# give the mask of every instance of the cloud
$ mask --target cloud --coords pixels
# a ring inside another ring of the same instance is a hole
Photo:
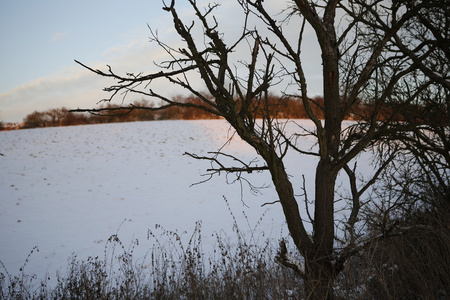
[[[0,94],[0,98],[1,116],[4,121],[9,122],[19,122],[28,114],[36,110],[41,111],[51,108],[69,106],[76,103],[75,98],[77,94],[84,93],[89,90],[94,95],[99,96],[92,85],[93,80],[87,75],[88,71],[78,70],[74,67],[70,67],[50,76],[38,78],[16,87],[5,93]]]
[[[56,32],[52,38],[51,37],[51,42],[56,42],[65,38],[67,34],[66,32],[57,32],[57,34]]]
[[[101,77],[85,69],[74,62],[73,65],[48,76],[37,78],[14,88],[4,93],[0,93],[0,120],[6,122],[20,122],[25,116],[34,111],[43,111],[52,108],[64,107],[71,108],[93,108],[100,99],[108,98],[110,94],[102,91],[102,88],[115,84],[113,80]],[[107,65],[111,65],[114,71],[125,76],[125,72],[132,72],[136,74],[140,72],[152,72],[158,69],[153,62],[163,60],[166,55],[163,50],[146,42],[130,45],[118,46],[120,55],[113,55],[114,51],[108,52],[110,57],[104,62],[81,62],[93,68],[107,71]],[[161,82],[153,88],[160,91],[170,91],[169,96],[179,94],[182,90],[175,90],[171,84]],[[141,98],[141,96],[129,96],[124,103],[128,103]],[[122,99],[119,95],[115,102],[119,104]]]
[[[70,108],[85,108],[94,107],[99,100],[109,97],[110,94],[103,92],[103,88],[117,83],[110,79],[100,77],[74,63],[68,67],[51,75],[35,79],[0,94],[0,120],[8,122],[19,122],[28,114],[36,110],[40,111],[64,106]],[[147,36],[138,38],[132,37],[128,43],[107,48],[103,53],[103,61],[81,61],[94,69],[108,70],[106,65],[110,65],[116,73],[125,75],[127,72],[137,74],[141,72],[148,73],[154,72],[159,70],[153,62],[159,63],[170,58],[166,52],[155,43],[150,43]],[[316,51],[317,41],[310,40],[305,32],[308,47],[302,52],[302,58],[304,62],[304,69],[308,77],[308,86],[310,90],[310,95],[316,95],[320,94],[322,84],[321,80],[320,51]],[[228,18],[235,9],[224,5],[224,13],[221,17],[226,27],[222,28],[228,33],[227,37],[232,41],[240,34],[242,29],[240,24],[236,30],[229,21],[237,18]],[[155,80],[149,88],[159,91],[170,97],[182,94],[183,90],[163,80],[159,81]],[[176,49],[180,47],[185,47],[172,27],[168,29],[160,31],[160,37],[164,43],[172,46]],[[248,59],[249,46],[244,43],[240,50],[231,54],[236,61],[241,59],[241,50],[247,55],[243,59]],[[191,83],[199,90],[204,90],[203,84],[194,71]],[[239,76],[245,78],[248,70],[237,62],[236,66],[239,70]],[[66,36],[66,32],[57,32],[51,41],[58,41]],[[293,36],[299,29],[295,26],[287,26],[287,34]],[[126,103],[142,98],[137,95],[126,98]],[[196,38],[201,44],[204,40],[201,31]],[[116,104],[123,100],[118,95]],[[189,14],[185,20],[189,20]],[[230,28],[226,28],[229,24]]]
[[[139,38],[141,39],[136,39],[126,44],[118,45],[111,47],[107,48],[104,52],[103,50],[103,56],[107,57],[112,58],[120,56],[125,55],[128,53],[135,51],[140,48],[144,47],[149,44],[148,39],[146,38]]]

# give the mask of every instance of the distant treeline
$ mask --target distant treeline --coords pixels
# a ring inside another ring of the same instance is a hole
[[[183,120],[206,119],[217,119],[217,116],[197,108],[178,106],[172,106],[162,110],[122,108],[115,104],[107,103],[97,108],[97,113],[72,112],[66,108],[56,108],[40,112],[35,111],[26,116],[21,124],[0,124],[0,130],[62,126],[105,123],[159,120]],[[263,105],[255,100],[252,114],[258,117],[269,114],[273,117],[291,119],[302,119],[309,118],[301,99],[271,95],[265,100]],[[410,104],[399,108],[394,105],[388,105],[377,113],[376,119],[384,120],[395,115],[393,120],[404,121],[421,119],[425,121],[439,119],[448,121],[448,115],[445,108]],[[374,109],[371,105],[361,101],[354,104],[345,118],[351,120],[367,119],[372,117]],[[316,97],[309,100],[310,109],[319,119],[323,119],[323,113],[324,101],[322,97]],[[178,96],[174,101],[188,104],[199,105],[203,102],[198,98],[193,96],[185,97]],[[131,107],[148,108],[158,107],[152,102],[144,99],[132,102]]]

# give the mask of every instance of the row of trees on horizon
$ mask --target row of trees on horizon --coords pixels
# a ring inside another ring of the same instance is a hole
[[[218,119],[216,115],[196,108],[175,105],[164,109],[158,109],[162,104],[157,105],[149,100],[143,99],[135,101],[126,107],[108,102],[103,104],[93,113],[75,112],[65,107],[49,109],[44,111],[35,111],[27,115],[20,124],[4,124],[0,122],[0,130],[5,130],[79,125],[124,122],[163,120],[185,120],[208,119]],[[308,115],[301,100],[293,97],[282,97],[271,94],[266,99],[268,104],[264,109],[270,109],[269,116],[283,119],[307,119]],[[412,118],[422,120],[431,119],[448,119],[448,114],[440,107],[435,107],[424,104],[416,104],[403,108],[396,118],[400,121],[406,121]],[[353,105],[351,112],[344,118],[348,120],[358,120],[373,113],[373,108],[371,104],[360,101]],[[310,106],[316,116],[323,118],[324,99],[320,95],[310,99]],[[176,96],[176,101],[196,105],[203,101],[195,96]],[[392,116],[395,106],[393,105],[377,113],[376,119],[382,120]],[[255,100],[254,113],[262,118],[265,114]],[[262,110],[259,115],[258,110]]]

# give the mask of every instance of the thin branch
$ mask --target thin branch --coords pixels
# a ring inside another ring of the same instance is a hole
[[[201,160],[205,160],[213,162],[217,164],[220,168],[210,168],[206,171],[219,172],[223,171],[230,173],[243,173],[241,172],[251,173],[255,171],[264,171],[270,169],[266,166],[257,166],[253,167],[244,163],[244,162],[231,155],[219,152],[207,152],[215,155],[214,157],[200,156],[191,153],[185,152],[184,155],[187,155],[195,159]],[[243,165],[243,167],[226,167],[217,159],[217,155],[221,155],[232,158],[237,161]]]
[[[267,205],[272,205],[276,203],[280,203],[280,200],[278,200],[271,202],[267,202],[261,205],[261,207],[263,207]]]

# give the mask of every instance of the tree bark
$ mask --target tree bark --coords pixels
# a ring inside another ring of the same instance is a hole
[[[333,249],[334,233],[334,190],[336,177],[332,169],[331,163],[327,160],[321,160],[316,168],[315,191],[316,200],[315,203],[315,224],[314,240],[317,252],[314,258],[319,259],[323,259],[329,257],[331,257]]]
[[[292,185],[286,172],[282,159],[277,157],[269,161],[267,161],[274,185],[278,194],[291,236],[297,248],[302,255],[306,256],[310,256],[313,250],[313,242],[307,233],[302,221]]]
[[[318,164],[316,169],[315,190],[314,234],[314,251],[305,257],[306,264],[305,285],[305,289],[311,299],[331,299],[333,294],[332,287],[332,283],[334,280],[334,273],[332,260],[334,239],[334,199],[336,175],[332,164],[329,159],[321,159]]]
[[[316,168],[315,189],[314,234],[314,251],[305,257],[306,264],[305,287],[309,298],[316,299],[329,299],[333,298],[332,284],[334,280],[333,250],[334,240],[334,203],[335,187],[337,172],[336,163],[338,159],[342,119],[339,85],[339,53],[334,23],[336,1],[330,1],[326,9],[322,24],[315,27],[322,53],[323,75],[324,108],[324,133],[319,141],[320,160]]]

